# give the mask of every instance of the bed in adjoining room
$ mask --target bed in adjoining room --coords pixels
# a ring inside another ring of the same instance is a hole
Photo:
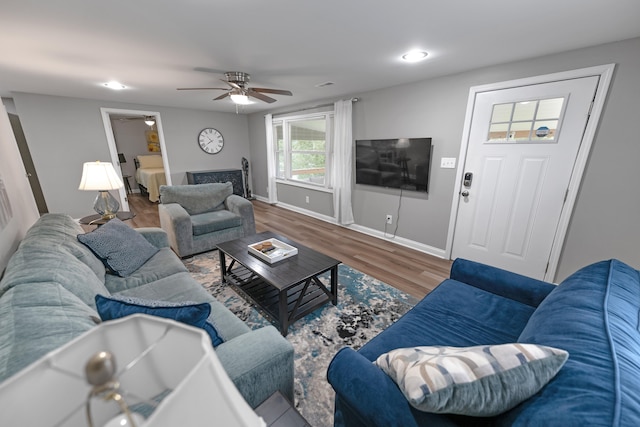
[[[159,202],[159,187],[166,184],[166,180],[162,157],[161,155],[138,155],[134,160],[136,167],[135,180],[142,193],[149,196],[148,197],[151,202]]]

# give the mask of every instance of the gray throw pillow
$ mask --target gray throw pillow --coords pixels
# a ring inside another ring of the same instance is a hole
[[[564,364],[569,354],[564,350],[532,344],[514,344],[486,345],[463,348],[455,347],[418,347],[397,349],[379,356],[375,363],[396,382],[410,404],[418,410],[434,413],[447,413],[483,417],[493,416],[509,410],[536,393],[554,377]]]
[[[78,240],[90,249],[99,258],[104,262],[106,266],[119,276],[124,277],[128,276],[142,266],[148,260],[160,250],[151,244],[140,234],[125,224],[116,217],[105,224],[89,233],[77,235]]]

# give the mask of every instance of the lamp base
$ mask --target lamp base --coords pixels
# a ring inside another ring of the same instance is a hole
[[[116,215],[120,207],[119,202],[111,195],[109,191],[99,191],[93,206],[95,211],[100,214],[103,220],[108,220],[113,219]]]

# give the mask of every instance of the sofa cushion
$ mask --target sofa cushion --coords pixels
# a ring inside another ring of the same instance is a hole
[[[153,245],[138,233],[116,217],[102,226],[89,233],[83,234],[78,234],[77,239],[88,247],[113,271],[118,275],[122,277],[126,277],[142,266],[145,262],[160,250]]]
[[[29,246],[34,245],[51,249],[51,245],[65,249],[74,256],[81,262],[91,268],[97,277],[103,279],[105,274],[105,267],[101,260],[88,248],[77,240],[77,235],[84,232],[79,223],[68,215],[57,213],[49,213],[40,217],[33,226],[29,229],[20,245]]]
[[[155,281],[150,283],[131,288],[120,292],[119,295],[135,297],[145,299],[154,299],[172,302],[178,302],[187,300],[208,302],[211,308],[211,314],[208,320],[216,329],[223,340],[228,341],[233,339],[250,331],[249,327],[222,304],[215,299],[210,293],[205,290],[203,286],[194,280],[188,272],[181,272]]]
[[[380,355],[397,348],[441,345],[445,346],[464,347],[487,344],[499,344],[515,342],[535,308],[454,280],[448,279],[441,284],[395,323],[362,347],[359,352],[372,362]]]
[[[14,287],[6,292],[0,300],[0,383],[6,379],[50,352],[94,327],[98,314],[75,295],[58,283],[50,282],[38,282]]]
[[[165,204],[176,203],[180,205],[191,215],[218,210],[223,208],[225,199],[233,193],[233,189],[231,181],[224,183],[212,183],[192,185],[161,186],[160,191],[161,203]]]
[[[77,240],[77,233],[82,232],[82,228],[68,215],[58,214],[46,214],[39,218],[33,226],[27,232],[18,249],[10,259],[0,285],[0,296],[11,288],[23,285],[29,286],[36,282],[54,282],[61,285],[79,298],[90,307],[95,308],[94,297],[96,293],[109,294],[104,282],[105,278],[105,268],[101,261],[86,247]]]
[[[597,425],[640,426],[640,382],[637,377],[640,370],[640,334],[638,330],[638,307],[640,300],[640,279],[638,271],[617,260],[609,260],[590,265],[578,271],[562,282],[540,305],[520,335],[519,341],[559,347],[567,350],[571,356],[559,374],[539,393],[500,418],[501,425]]]
[[[221,230],[241,226],[243,226],[241,217],[227,210],[216,210],[218,211],[208,212],[191,216],[192,228],[194,236],[202,235]]]
[[[105,278],[105,287],[112,293],[117,293],[125,290],[139,287],[146,284],[155,282],[178,273],[186,272],[187,270],[185,266],[170,248],[162,248],[136,271],[126,277],[122,277],[114,275],[107,275]]]
[[[199,328],[204,329],[209,335],[212,341],[214,348],[223,342],[213,325],[207,321],[212,309],[208,303],[197,303],[188,301],[176,302],[143,299],[125,296],[117,296],[107,297],[100,295],[96,295],[96,306],[101,319],[105,321],[116,319],[134,314],[141,313],[159,317],[167,318]]]
[[[417,409],[433,413],[447,413],[483,417],[494,416],[510,409],[539,391],[560,369],[567,359],[568,353],[558,349],[530,344],[507,344],[466,347],[450,347],[434,346],[397,349],[379,356],[375,363],[396,382],[411,405]]]

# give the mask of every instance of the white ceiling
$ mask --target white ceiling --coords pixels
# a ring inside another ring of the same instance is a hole
[[[501,63],[636,37],[640,36],[640,0],[484,0],[108,0],[2,0],[0,8],[0,97],[10,97],[13,91],[118,101],[132,103],[234,112],[235,108],[230,100],[212,101],[222,91],[177,91],[176,87],[222,87],[223,71],[243,71],[251,74],[252,86],[292,90],[293,97],[275,95],[277,102],[270,104],[261,102],[242,108],[245,113],[364,92]],[[429,51],[428,60],[413,64],[402,63],[399,56],[412,48]],[[111,91],[100,84],[114,79],[127,86],[127,90]],[[330,86],[316,87],[324,82],[334,82]]]

